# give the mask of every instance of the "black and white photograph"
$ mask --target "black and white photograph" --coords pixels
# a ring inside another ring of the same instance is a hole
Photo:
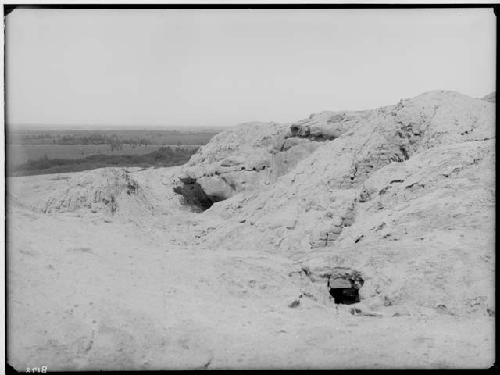
[[[495,5],[412,6],[224,4],[146,5],[4,5],[5,254],[6,364],[20,373],[71,371],[208,370],[491,369],[495,362],[495,171],[497,18]]]

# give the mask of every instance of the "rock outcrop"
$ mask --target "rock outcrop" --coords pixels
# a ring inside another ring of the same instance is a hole
[[[290,126],[291,135],[294,137],[306,138],[317,141],[326,141],[333,140],[339,137],[348,129],[362,119],[363,112],[352,112],[348,113],[344,112],[336,112],[326,111],[316,114],[312,114],[306,119],[296,122]]]
[[[224,200],[240,192],[255,190],[275,182],[279,177],[285,174],[301,160],[318,148],[319,144],[308,139],[303,139],[295,137],[288,124],[266,123],[245,123],[235,128],[216,135],[210,143],[199,150],[183,168],[183,173],[179,176],[178,185],[174,191],[183,196],[186,203],[202,210],[209,208],[215,202]]]

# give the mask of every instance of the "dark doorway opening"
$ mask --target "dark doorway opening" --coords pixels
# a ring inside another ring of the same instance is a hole
[[[335,304],[344,304],[348,305],[360,302],[359,291],[357,288],[330,288],[329,293],[333,297]]]
[[[346,270],[342,268],[338,269],[334,273],[329,275],[327,285],[330,296],[333,297],[335,304],[344,304],[348,305],[360,302],[359,289],[364,285],[364,281],[359,272],[354,270]]]

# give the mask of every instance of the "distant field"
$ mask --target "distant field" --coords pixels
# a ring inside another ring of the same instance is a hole
[[[119,166],[164,167],[184,164],[189,158],[200,146],[206,144],[219,131],[215,130],[119,130],[30,130],[8,129],[6,149],[6,164],[8,176],[21,176],[38,174],[72,172],[112,166]]]
[[[65,158],[61,159],[57,158],[51,159],[45,157],[35,160],[31,160],[14,168],[7,168],[7,176],[24,176],[54,173],[63,173],[83,171],[106,167],[141,167],[145,168],[154,167],[165,167],[181,165],[187,162],[191,156],[198,149],[195,147],[161,147],[154,151],[146,154],[110,155],[103,154],[87,156],[83,158]]]
[[[120,150],[114,149],[112,151],[110,145],[51,145],[45,144],[39,145],[27,144],[29,145],[9,144],[7,147],[7,161],[10,168],[15,168],[30,161],[38,160],[47,156],[48,159],[79,159],[94,155],[141,155],[150,153],[159,149],[162,145],[134,145],[124,144]],[[188,149],[195,149],[199,147],[198,145],[184,145],[184,146],[168,146],[175,150],[178,147],[182,147]]]
[[[207,143],[216,134],[221,130],[214,129],[192,130],[124,130],[120,129],[108,130],[28,130],[8,129],[7,144],[56,145],[109,145],[114,144],[159,145],[202,145]]]

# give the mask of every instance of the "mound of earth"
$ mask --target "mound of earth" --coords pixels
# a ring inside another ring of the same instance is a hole
[[[290,126],[289,133],[276,134],[268,143],[281,142],[287,137],[314,137],[317,148],[272,184],[250,191],[242,191],[231,198],[215,204],[204,214],[224,219],[202,239],[215,248],[250,248],[283,253],[305,265],[313,259],[321,265],[354,267],[362,272],[367,283],[361,292],[364,299],[372,302],[373,306],[394,305],[435,308],[445,305],[449,311],[478,311],[484,315],[493,309],[493,265],[492,261],[494,234],[494,104],[448,91],[436,91],[401,101],[395,105],[367,111],[322,113]],[[214,138],[206,150],[217,150],[219,138]],[[469,286],[466,290],[456,287],[464,284]],[[226,150],[223,158],[232,158]],[[234,175],[245,173],[234,170]]]
[[[119,168],[104,168],[82,173],[40,176],[33,178],[38,179],[38,183],[23,186],[23,190],[18,189],[15,184],[16,178],[11,184],[10,190],[14,200],[23,201],[24,205],[35,211],[49,214],[54,213],[74,212],[81,210],[85,210],[95,213],[100,213],[114,214],[125,210],[133,203],[140,210],[151,210],[151,205],[146,194],[138,183],[126,170]],[[20,199],[20,193],[25,196]],[[33,200],[25,199],[29,197]]]

